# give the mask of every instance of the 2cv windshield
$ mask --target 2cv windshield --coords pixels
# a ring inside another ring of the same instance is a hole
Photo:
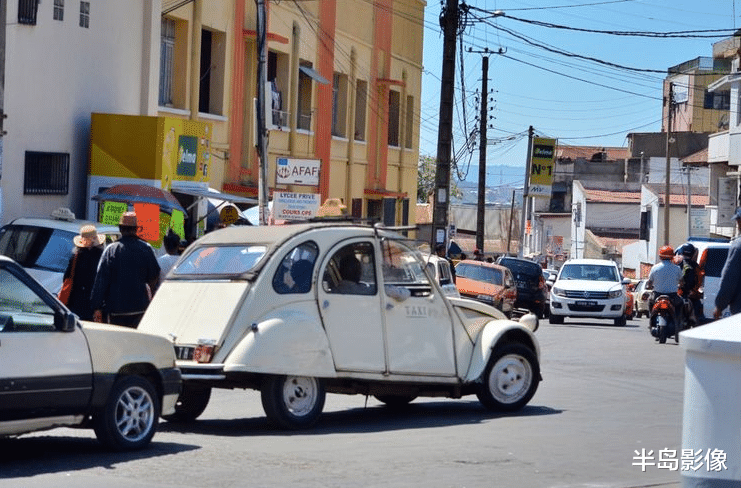
[[[261,245],[237,245],[233,246],[213,246],[196,248],[178,263],[173,271],[173,275],[197,275],[202,276],[232,274],[242,274],[253,269],[267,251],[267,246]]]

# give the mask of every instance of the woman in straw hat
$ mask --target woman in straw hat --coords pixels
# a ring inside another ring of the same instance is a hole
[[[93,320],[93,311],[90,304],[90,298],[100,258],[102,254],[106,236],[98,233],[94,225],[89,224],[81,227],[80,234],[74,237],[75,252],[70,259],[64,275],[64,280],[72,276],[72,288],[66,306],[83,320]]]

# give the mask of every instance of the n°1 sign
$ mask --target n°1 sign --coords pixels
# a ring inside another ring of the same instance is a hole
[[[319,186],[319,173],[321,164],[320,160],[285,158],[277,158],[276,163],[276,184],[293,184],[315,186]]]
[[[530,165],[529,186],[528,190],[529,196],[536,197],[550,197],[553,179],[556,141],[555,139],[533,138]]]

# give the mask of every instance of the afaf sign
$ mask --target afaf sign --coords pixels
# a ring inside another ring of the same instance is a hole
[[[319,172],[321,164],[320,160],[299,159],[287,158],[277,158],[276,167],[276,184],[293,184],[315,186],[319,186]]]

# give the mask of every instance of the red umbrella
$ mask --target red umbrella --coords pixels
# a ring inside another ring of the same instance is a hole
[[[109,188],[92,197],[93,200],[102,201],[112,201],[130,203],[149,203],[159,205],[161,209],[170,212],[174,209],[185,213],[185,210],[175,197],[169,192],[165,190],[151,186],[134,184],[121,184]]]

